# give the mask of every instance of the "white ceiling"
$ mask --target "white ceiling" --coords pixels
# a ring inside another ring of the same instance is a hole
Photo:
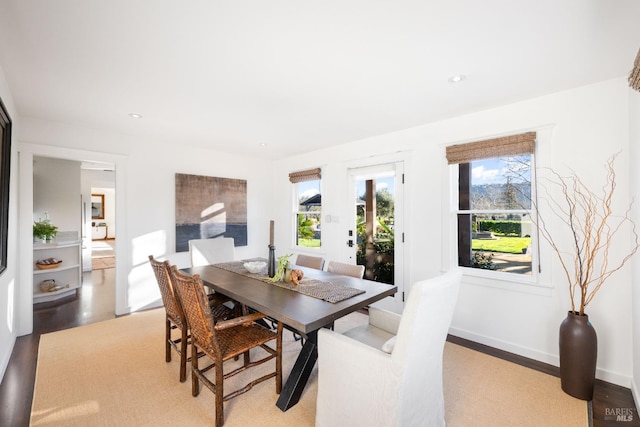
[[[269,158],[321,148],[394,131],[628,74],[640,45],[640,0],[333,0],[317,1],[295,0],[0,0],[0,60],[20,116],[69,122],[100,129],[241,153],[251,153]],[[448,78],[462,72],[467,78],[458,84],[448,84]],[[143,114],[143,119],[131,119],[129,113]]]

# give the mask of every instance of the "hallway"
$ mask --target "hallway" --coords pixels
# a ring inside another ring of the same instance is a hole
[[[91,256],[92,262],[92,269],[97,270],[115,267],[115,239],[110,239],[106,240],[96,240],[92,241],[92,252]]]

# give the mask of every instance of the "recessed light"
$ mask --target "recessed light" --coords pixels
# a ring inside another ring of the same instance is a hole
[[[129,116],[132,118],[139,119],[144,117],[140,114],[134,113],[129,113]]]
[[[462,74],[457,74],[459,75],[455,75],[449,78],[448,81],[451,83],[458,83],[465,79],[466,77],[466,76]]]
[[[264,142],[262,142],[258,144],[262,147],[266,147],[268,144]]]

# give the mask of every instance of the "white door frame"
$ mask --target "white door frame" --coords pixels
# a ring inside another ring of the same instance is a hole
[[[38,156],[81,161],[91,161],[115,164],[116,212],[116,223],[121,225],[116,229],[116,267],[115,310],[116,314],[123,314],[126,310],[127,304],[126,291],[128,264],[128,247],[126,243],[127,238],[124,225],[125,213],[125,194],[126,156],[35,144],[18,142],[19,193],[18,214],[18,251],[20,255],[18,263],[18,273],[21,285],[17,288],[19,293],[16,297],[17,325],[17,335],[21,336],[31,334],[33,330],[33,243],[32,234],[33,212],[33,158]]]
[[[356,180],[373,179],[377,176],[393,174],[395,182],[394,187],[394,283],[398,290],[394,297],[388,297],[374,304],[375,306],[399,313],[403,311],[406,270],[406,262],[404,238],[405,230],[404,214],[405,210],[404,195],[405,190],[403,182],[405,165],[403,160],[390,160],[359,166],[349,167],[347,172],[348,178],[347,187],[348,201],[351,213],[348,218],[348,228],[354,232],[353,240],[355,244],[356,237],[356,217],[353,209],[356,198]],[[356,244],[349,248],[349,258],[355,261],[356,257]]]

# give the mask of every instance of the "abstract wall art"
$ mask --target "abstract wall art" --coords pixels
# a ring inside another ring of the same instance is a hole
[[[176,252],[184,252],[189,250],[188,241],[192,239],[200,239],[222,237],[234,237],[235,246],[247,246],[247,180],[214,177],[176,173],[175,177],[176,211]]]

